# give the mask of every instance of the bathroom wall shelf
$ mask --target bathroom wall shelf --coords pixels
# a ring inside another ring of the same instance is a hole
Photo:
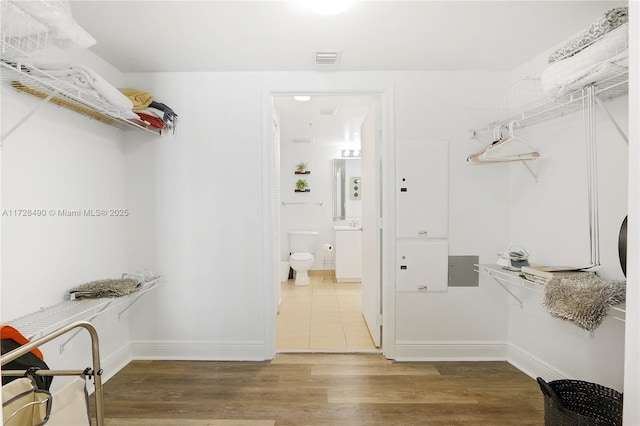
[[[76,321],[92,321],[98,316],[108,311],[119,308],[119,317],[143,296],[155,289],[165,282],[165,276],[160,276],[152,279],[143,284],[142,288],[136,292],[126,296],[117,298],[66,300],[55,305],[43,308],[38,311],[13,320],[6,323],[17,329],[30,340],[37,339],[59,328]],[[66,342],[60,346],[62,351]]]
[[[294,192],[302,193],[305,192],[311,192],[311,190],[310,189],[300,190],[299,189],[295,189]]]
[[[294,174],[299,175],[307,175],[311,174],[311,171],[308,170],[303,172],[301,171],[295,171]]]
[[[475,264],[479,273],[486,275],[492,278],[506,290],[519,304],[522,309],[524,301],[511,291],[510,286],[519,287],[541,294],[544,292],[544,285],[532,282],[520,276],[520,272],[509,271],[497,265],[491,264]],[[607,315],[619,321],[625,321],[626,306],[624,303],[610,308]]]

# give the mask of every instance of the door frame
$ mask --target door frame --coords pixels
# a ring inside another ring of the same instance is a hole
[[[263,334],[264,356],[265,360],[273,359],[276,354],[276,325],[275,286],[279,284],[278,270],[275,266],[273,233],[274,221],[280,218],[274,218],[272,206],[272,161],[273,157],[272,136],[272,126],[274,111],[272,97],[298,94],[303,93],[311,95],[352,95],[379,96],[381,108],[381,125],[382,131],[381,144],[382,166],[381,178],[382,220],[380,225],[382,229],[381,253],[382,263],[381,285],[382,323],[382,353],[387,359],[395,358],[395,283],[394,279],[395,247],[395,133],[394,85],[383,87],[376,87],[360,89],[340,88],[330,87],[324,90],[311,89],[307,86],[297,87],[262,87],[261,106],[262,138],[261,142],[262,156],[262,216],[263,228],[262,243],[263,261],[262,265],[263,279]]]

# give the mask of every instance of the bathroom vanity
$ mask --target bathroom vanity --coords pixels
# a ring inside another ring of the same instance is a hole
[[[360,226],[340,225],[334,225],[334,232],[335,272],[337,282],[360,282],[362,275],[362,231]]]

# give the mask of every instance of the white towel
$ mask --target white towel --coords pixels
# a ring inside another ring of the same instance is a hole
[[[561,96],[573,90],[580,89],[592,83],[617,74],[624,71],[628,64],[628,25],[624,25],[608,33],[595,43],[575,55],[554,63],[544,70],[540,78],[544,93],[551,96]]]
[[[102,106],[109,111],[119,113],[120,117],[135,119],[139,117],[132,111],[133,105],[130,99],[124,95],[115,87],[91,69],[85,66],[66,64],[38,63],[33,66],[37,69],[30,72],[40,78],[45,79],[53,77],[64,82],[78,87],[95,94],[107,104]]]

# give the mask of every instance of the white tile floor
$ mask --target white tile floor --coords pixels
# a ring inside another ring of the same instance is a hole
[[[276,323],[276,348],[278,352],[381,352],[374,345],[361,313],[360,283],[336,283],[334,276],[328,271],[310,271],[311,284],[307,286],[295,286],[293,279],[282,283],[282,301]]]

